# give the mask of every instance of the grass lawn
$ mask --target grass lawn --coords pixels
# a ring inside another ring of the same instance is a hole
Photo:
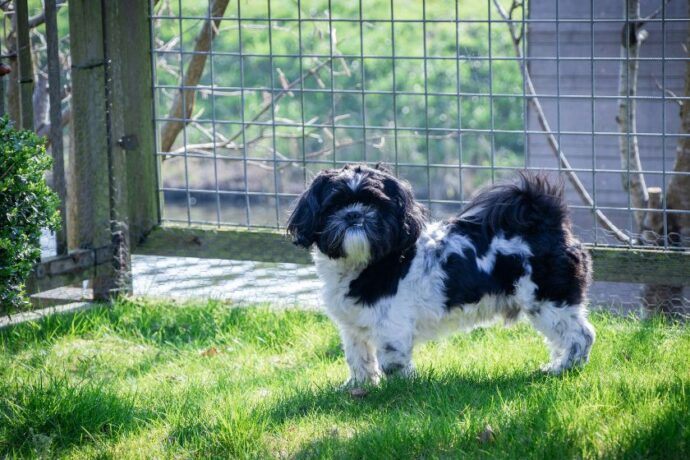
[[[682,458],[690,457],[690,328],[660,320],[636,321],[597,314],[592,317],[599,336],[588,368],[559,377],[542,376],[536,369],[548,356],[539,336],[526,323],[510,329],[496,327],[427,344],[415,351],[420,376],[410,381],[391,379],[359,398],[336,389],[346,378],[346,367],[335,328],[322,314],[293,310],[271,311],[265,306],[237,309],[218,303],[179,305],[158,303],[126,302],[0,330],[0,457],[139,458],[237,457],[426,458],[448,457],[549,458],[579,457]],[[484,431],[487,424],[493,428],[493,437]]]

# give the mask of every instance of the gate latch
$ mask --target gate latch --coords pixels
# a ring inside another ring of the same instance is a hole
[[[137,149],[139,145],[138,139],[136,135],[124,135],[118,139],[117,144],[123,149],[128,151]]]

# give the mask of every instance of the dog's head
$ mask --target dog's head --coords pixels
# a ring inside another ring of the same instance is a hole
[[[373,262],[396,251],[402,252],[415,243],[423,227],[426,211],[414,198],[411,187],[406,181],[395,178],[391,173],[379,166],[372,168],[360,165],[354,166],[347,165],[341,169],[326,170],[317,175],[309,187],[300,197],[288,221],[287,229],[295,244],[308,248],[314,243],[323,254],[334,260],[340,258],[357,263]]]

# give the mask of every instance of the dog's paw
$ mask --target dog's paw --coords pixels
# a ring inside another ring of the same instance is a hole
[[[580,361],[572,362],[567,365],[563,363],[548,363],[541,366],[541,371],[547,374],[556,376],[561,375],[565,373],[579,371],[583,368],[586,363],[585,359]]]
[[[552,362],[544,364],[540,367],[541,372],[551,375],[560,375],[564,370],[563,366],[559,363],[555,363]]]
[[[382,377],[380,374],[376,374],[363,379],[357,379],[353,377],[349,378],[342,384],[337,388],[343,392],[347,392],[353,389],[360,388],[367,385],[372,385],[377,386],[380,384]]]
[[[346,392],[354,388],[358,388],[362,385],[355,380],[356,379],[350,378],[336,388],[341,392]]]
[[[414,378],[416,374],[415,367],[411,363],[404,365],[405,364],[392,363],[391,365],[386,366],[383,370],[387,378],[393,377],[404,378]]]

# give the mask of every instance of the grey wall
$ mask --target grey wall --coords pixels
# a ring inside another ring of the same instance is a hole
[[[554,22],[529,24],[527,57],[549,59],[529,61],[529,67],[537,93],[542,94],[541,101],[553,131],[587,132],[586,136],[560,134],[561,147],[574,167],[586,169],[578,174],[590,192],[595,191],[597,204],[604,206],[628,206],[628,197],[622,188],[620,173],[604,172],[605,169],[620,169],[618,137],[601,134],[590,135],[593,127],[595,132],[617,133],[617,99],[600,98],[604,96],[617,96],[620,62],[611,59],[619,59],[625,0],[567,1],[531,0],[529,18]],[[653,22],[645,25],[649,35],[642,46],[640,57],[653,59],[640,62],[638,89],[639,96],[652,96],[654,100],[638,101],[638,133],[666,133],[665,148],[662,136],[639,136],[642,165],[646,171],[656,171],[645,176],[649,186],[662,186],[661,170],[672,170],[680,123],[678,103],[673,101],[662,101],[662,94],[655,81],[661,82],[665,72],[664,86],[678,95],[682,95],[686,53],[682,47],[687,35],[687,0],[671,0],[666,7],[666,23]],[[526,139],[529,164],[538,167],[559,167],[543,135],[533,134]],[[579,235],[590,242],[594,237],[592,214],[586,210],[573,210],[573,217]],[[620,228],[632,229],[631,215],[626,211],[605,211]],[[641,0],[641,15],[648,15],[661,5],[662,0]],[[528,110],[528,129],[537,131],[541,129],[531,106]],[[583,204],[569,186],[568,197],[572,204]],[[598,231],[598,241],[615,242]],[[566,98],[556,99],[558,93],[562,96],[581,96],[581,99]],[[584,22],[567,22],[566,19],[580,19]],[[566,58],[584,58],[575,62]],[[593,179],[592,166],[597,170]]]

